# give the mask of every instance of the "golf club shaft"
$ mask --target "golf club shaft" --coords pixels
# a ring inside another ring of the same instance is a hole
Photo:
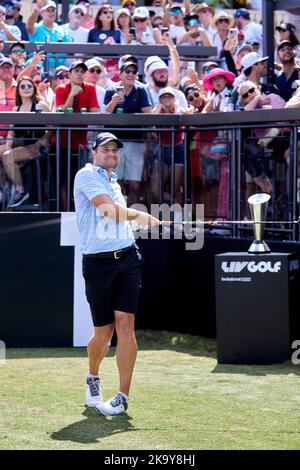
[[[161,225],[166,225],[181,224],[188,225],[186,224],[201,225],[218,225],[231,224],[248,225],[259,224],[257,225],[264,224],[262,225],[269,224],[283,224],[287,225],[292,224],[299,224],[299,218],[298,220],[288,221],[260,221],[238,220],[226,220],[222,221],[218,220],[206,220],[208,221],[203,220],[185,221],[187,220],[179,221],[161,221]]]

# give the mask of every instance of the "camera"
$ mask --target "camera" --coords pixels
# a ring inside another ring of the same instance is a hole
[[[169,31],[169,27],[161,27],[161,33],[162,35],[167,32]]]

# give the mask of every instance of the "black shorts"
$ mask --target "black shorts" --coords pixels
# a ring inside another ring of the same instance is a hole
[[[138,301],[141,284],[141,269],[143,262],[142,257],[137,248],[133,245],[132,249],[128,250],[120,259],[83,256],[83,276],[85,280],[86,296],[90,306],[94,327],[100,327],[114,322],[114,311],[117,310],[133,314],[137,314]]]

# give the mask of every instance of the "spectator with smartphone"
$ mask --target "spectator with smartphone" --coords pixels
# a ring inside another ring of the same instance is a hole
[[[126,8],[121,8],[117,10],[116,19],[117,25],[121,33],[121,44],[127,44],[131,42],[131,40],[135,38],[135,31],[131,30],[131,16],[130,11]]]
[[[113,114],[117,112],[128,113],[150,113],[152,108],[145,86],[137,81],[137,77],[138,67],[136,62],[130,61],[121,64],[120,71],[121,82],[113,87],[107,89],[104,102],[106,106],[106,112]],[[126,192],[129,206],[139,200],[144,162],[144,154],[143,133],[138,131],[122,132],[117,133],[118,138],[122,139],[124,146],[120,154],[120,162],[116,170],[118,178],[126,188]]]
[[[5,41],[20,41],[21,39],[21,32],[19,28],[13,24],[11,25],[6,22],[6,11],[5,7],[0,5],[0,37]]]
[[[200,25],[203,29],[209,36],[212,42],[213,40],[214,34],[216,33],[216,29],[213,25],[213,18],[215,14],[215,8],[212,6],[204,2],[201,3],[194,6],[192,11],[194,11],[198,14],[200,22]]]
[[[183,17],[184,19],[184,14],[182,5],[178,3],[174,3],[166,5],[164,13],[163,22],[163,26],[169,27],[170,34],[175,44],[177,43],[178,38],[184,34],[186,30],[185,29],[184,22]]]
[[[214,24],[217,30],[213,38],[213,46],[217,48],[217,57],[220,61],[220,67],[226,69],[226,63],[223,50],[224,49],[224,45],[228,37],[229,33],[229,29],[234,25],[234,21],[233,17],[224,11],[219,11],[214,18]]]
[[[149,11],[146,7],[138,7],[134,9],[133,18],[133,22],[136,29],[136,38],[130,44],[155,44],[155,40],[153,34],[153,30],[149,20],[150,16]]]
[[[179,45],[193,45],[202,44],[200,45],[205,46],[212,47],[212,41],[208,35],[200,25],[199,17],[196,12],[192,12],[187,14],[184,18],[185,27],[186,31],[183,35],[178,38],[177,43]]]

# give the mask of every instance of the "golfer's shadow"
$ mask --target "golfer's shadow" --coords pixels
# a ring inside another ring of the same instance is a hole
[[[87,418],[74,423],[73,423],[51,434],[51,439],[59,441],[69,441],[86,444],[87,443],[96,443],[101,439],[116,434],[136,430],[129,421],[133,419],[125,413],[121,415],[109,418],[102,416],[94,409],[90,408],[85,408],[87,409],[81,414]]]

